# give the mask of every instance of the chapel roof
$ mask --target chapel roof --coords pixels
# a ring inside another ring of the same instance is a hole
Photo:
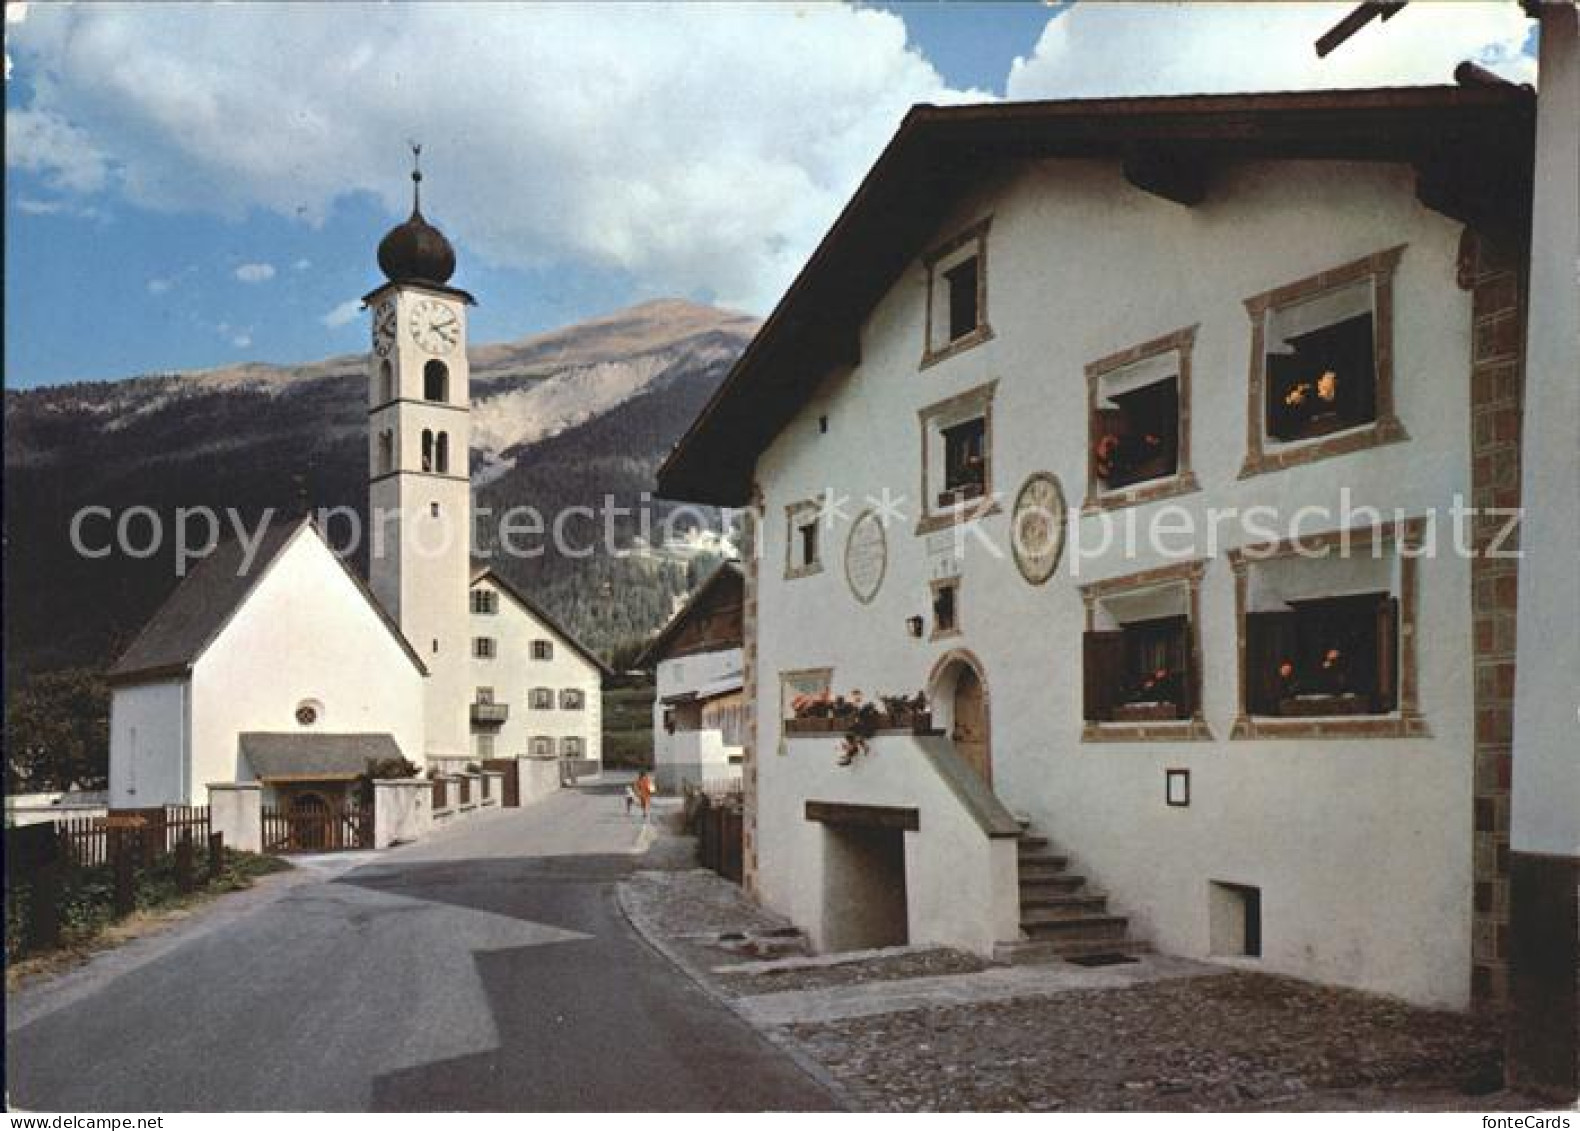
[[[402,758],[403,754],[395,738],[387,733],[332,733],[302,731],[298,732],[244,732],[238,735],[239,752],[259,781],[352,779],[366,772],[369,763]]]
[[[230,622],[288,546],[304,531],[320,538],[309,517],[294,520],[274,519],[257,535],[256,548],[248,559],[248,546],[235,536],[224,540],[194,567],[155,613],[108,672],[111,684],[125,684],[183,677]],[[417,668],[426,675],[425,666],[363,580],[345,562],[326,547]]]

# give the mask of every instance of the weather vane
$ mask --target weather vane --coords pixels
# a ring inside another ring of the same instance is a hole
[[[423,146],[418,142],[409,139],[408,143],[413,155],[413,169],[411,175],[414,185],[414,211],[420,211],[420,185],[422,178],[420,167],[420,157]]]

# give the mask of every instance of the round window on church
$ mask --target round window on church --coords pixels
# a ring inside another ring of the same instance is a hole
[[[295,719],[302,727],[309,727],[314,725],[320,720],[322,713],[322,705],[315,700],[306,700],[299,704],[295,711]]]

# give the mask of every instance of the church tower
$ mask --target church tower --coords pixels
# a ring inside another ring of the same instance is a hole
[[[411,760],[469,757],[470,641],[468,637],[471,513],[469,466],[470,408],[466,323],[472,296],[447,284],[456,266],[454,250],[443,234],[425,220],[420,211],[421,171],[413,168],[414,204],[411,216],[383,237],[376,256],[386,281],[363,298],[372,319],[369,392],[370,583],[374,593],[428,668],[425,690],[426,745],[424,751],[404,751]]]

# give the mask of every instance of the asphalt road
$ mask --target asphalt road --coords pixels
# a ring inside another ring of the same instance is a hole
[[[281,884],[223,899],[197,921],[107,955],[51,984],[24,990],[7,1001],[6,1086],[12,1107],[47,1111],[308,1110],[576,1110],[599,1111],[828,1110],[836,1101],[797,1064],[705,994],[634,934],[615,904],[614,885],[634,866],[637,829],[611,791],[559,794],[532,807],[483,814],[418,844],[383,853],[317,858]]]

